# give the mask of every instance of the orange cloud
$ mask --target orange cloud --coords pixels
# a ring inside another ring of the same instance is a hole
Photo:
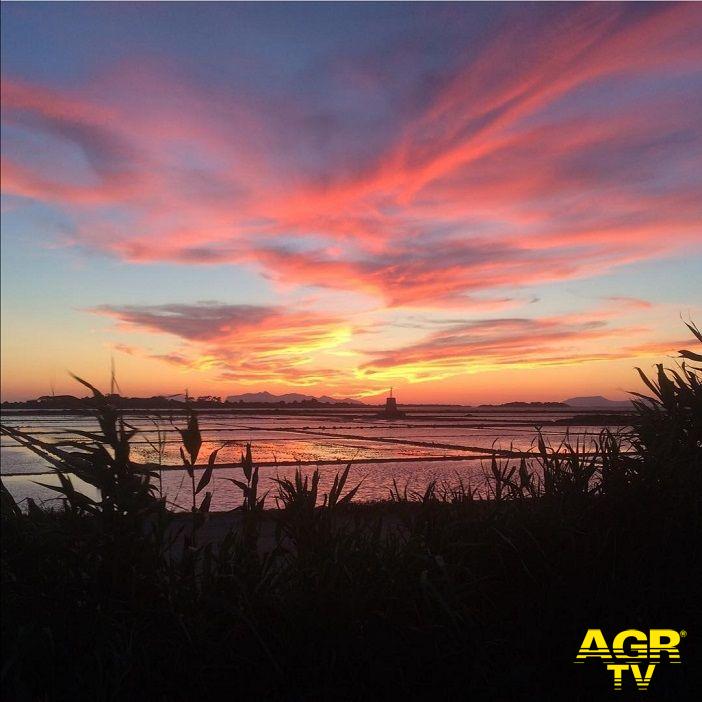
[[[429,335],[419,342],[389,351],[373,353],[374,358],[357,368],[357,377],[369,380],[387,382],[400,379],[411,383],[435,381],[466,374],[509,368],[532,368],[557,365],[577,365],[590,362],[660,355],[680,346],[681,341],[649,342],[633,346],[626,343],[632,336],[646,332],[646,328],[627,326],[612,327],[596,311],[582,314],[548,318],[513,318],[491,319],[450,325]]]
[[[312,385],[326,378],[331,384],[339,372],[332,368],[313,368],[309,365],[318,354],[334,350],[348,342],[354,330],[348,322],[340,318],[309,312],[291,312],[273,306],[229,305],[213,302],[192,304],[103,306],[91,309],[95,313],[112,317],[125,330],[140,330],[177,337],[182,343],[182,350],[166,353],[155,353],[142,349],[138,351],[132,346],[119,345],[114,347],[132,355],[136,353],[189,370],[215,369],[223,379],[236,379],[241,382],[254,382],[261,380],[297,385]]]
[[[353,349],[369,328],[350,324],[344,319],[316,313],[291,312],[272,306],[229,305],[215,302],[191,304],[101,306],[92,310],[117,320],[120,328],[176,337],[180,345],[171,352],[157,352],[118,343],[114,349],[162,362],[189,371],[213,371],[218,379],[248,385],[276,383],[303,387],[320,386],[362,396],[375,395],[381,387],[397,382],[424,383],[468,374],[505,369],[531,369],[550,366],[580,365],[589,362],[659,356],[690,344],[690,340],[647,340],[633,345],[630,340],[650,334],[650,330],[642,326],[616,324],[617,310],[649,308],[644,300],[611,298],[597,308],[577,313],[544,317],[508,317],[472,320],[451,317],[426,319],[409,317],[392,325],[425,333],[417,341],[381,350],[366,347]]]

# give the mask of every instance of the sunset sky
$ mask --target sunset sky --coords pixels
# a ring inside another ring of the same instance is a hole
[[[631,367],[649,368],[691,342],[680,317],[702,321],[702,4],[410,4],[2,3],[2,399],[24,399],[51,392],[83,394],[68,369],[106,387],[113,356],[123,394],[228,394],[263,390],[372,398],[394,385],[401,402],[498,402],[602,394],[617,400],[639,387]]]

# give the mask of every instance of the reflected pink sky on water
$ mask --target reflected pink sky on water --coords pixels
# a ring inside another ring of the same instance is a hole
[[[418,415],[395,423],[372,421],[369,416],[247,416],[240,414],[204,414],[199,419],[204,440],[197,463],[205,463],[210,453],[218,448],[217,465],[238,463],[247,443],[251,441],[255,463],[260,465],[260,492],[269,492],[268,507],[275,507],[276,477],[293,477],[298,461],[304,474],[311,474],[317,466],[320,471],[320,496],[327,492],[335,476],[350,461],[349,486],[362,482],[356,498],[360,501],[387,499],[394,483],[411,491],[423,491],[432,480],[446,486],[482,484],[486,457],[492,448],[528,451],[533,445],[536,428],[556,418],[572,416],[574,412],[487,412],[470,414],[463,412]],[[136,416],[129,421],[140,430],[133,440],[132,458],[139,463],[163,464],[162,478],[163,492],[174,508],[188,509],[191,503],[190,482],[181,465],[179,450],[181,444],[176,428],[184,426],[183,417],[158,420],[163,442],[159,461],[158,437],[153,421]],[[35,481],[55,483],[50,467],[41,457],[6,436],[2,436],[2,477],[11,493],[19,500],[30,497],[39,502],[56,496],[51,490],[37,485]],[[19,428],[48,443],[75,439],[74,430],[89,431],[97,427],[90,417],[65,416],[8,416],[2,423]],[[242,503],[241,493],[228,479],[242,479],[242,468],[230,465],[216,470],[208,489],[213,491],[212,510],[230,510]],[[595,436],[602,426],[546,426],[541,430],[552,445],[557,446],[568,433],[573,441]],[[91,487],[85,486],[86,494],[91,494]]]

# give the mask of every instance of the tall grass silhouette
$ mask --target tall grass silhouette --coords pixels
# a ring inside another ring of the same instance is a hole
[[[683,349],[676,369],[657,368],[653,378],[638,370],[651,395],[635,395],[633,429],[626,435],[609,432],[552,446],[538,433],[527,457],[494,459],[484,465],[484,484],[431,484],[418,493],[394,484],[387,503],[354,503],[360,485],[348,486],[348,465],[336,478],[328,494],[319,494],[319,470],[278,479],[272,496],[261,494],[253,450],[248,444],[233,483],[242,493],[242,505],[227,518],[231,527],[211,537],[221,515],[209,515],[217,449],[211,453],[199,482],[194,475],[203,441],[195,411],[187,407],[181,456],[191,491],[191,513],[175,515],[159,489],[158,472],[141,468],[130,460],[130,441],[135,435],[112,398],[80,379],[94,394],[99,432],[85,432],[70,463],[56,468],[64,508],[45,511],[32,503],[23,512],[2,486],[3,604],[3,688],[12,699],[138,699],[190,700],[221,692],[257,699],[418,699],[451,694],[483,699],[531,699],[536,688],[548,699],[597,699],[607,688],[601,679],[571,662],[586,628],[666,627],[700,630],[702,619],[694,587],[702,575],[701,526],[702,393],[700,353]],[[682,699],[693,690],[690,674],[661,670],[651,685],[657,699]],[[96,487],[99,499],[90,499],[73,488],[71,474]],[[692,641],[684,656],[691,668],[701,648]],[[689,330],[702,342],[698,328],[689,323]]]

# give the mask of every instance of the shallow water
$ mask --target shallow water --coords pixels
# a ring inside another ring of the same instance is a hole
[[[483,481],[482,459],[490,448],[529,450],[538,427],[556,418],[575,416],[574,411],[453,411],[417,408],[405,419],[392,422],[374,419],[371,411],[319,411],[273,416],[244,411],[201,413],[199,417],[203,440],[199,463],[204,463],[212,450],[219,449],[217,464],[237,463],[247,442],[252,444],[254,462],[260,463],[260,494],[270,491],[267,506],[274,507],[275,477],[292,477],[296,466],[281,463],[315,462],[320,468],[320,495],[329,489],[336,474],[350,461],[349,487],[362,481],[356,500],[387,499],[394,480],[402,489],[421,491],[432,481],[454,485],[460,481],[473,486]],[[30,497],[39,503],[56,497],[56,493],[35,483],[55,482],[49,463],[7,436],[3,436],[0,451],[3,480],[17,501]],[[48,443],[82,439],[74,431],[96,431],[96,420],[82,415],[38,415],[28,414],[3,416],[3,424],[25,431]],[[127,416],[127,421],[139,430],[133,441],[132,458],[138,462],[159,463],[158,438],[154,421],[141,415]],[[213,491],[212,510],[232,509],[241,503],[241,492],[227,479],[243,477],[239,466],[217,469],[208,488]],[[183,415],[163,416],[155,420],[162,431],[161,462],[164,466],[180,466],[180,438],[176,428],[186,426]],[[163,492],[175,507],[187,509],[191,505],[190,481],[183,469],[162,471]],[[543,426],[542,433],[556,447],[568,434],[571,441],[586,440],[600,432],[602,426]],[[311,475],[316,465],[301,465],[303,472]]]

